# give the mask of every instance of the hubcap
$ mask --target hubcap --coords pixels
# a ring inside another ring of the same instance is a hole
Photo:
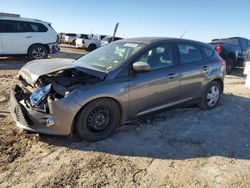
[[[108,126],[110,123],[110,112],[108,108],[106,107],[98,107],[93,110],[92,110],[87,119],[87,124],[90,129],[94,131],[101,131],[108,127]]]
[[[41,59],[45,57],[46,53],[44,49],[39,47],[32,50],[32,57],[35,59]]]
[[[211,107],[215,106],[219,98],[220,92],[218,87],[216,86],[212,86],[209,91],[207,95],[207,101],[209,106]]]

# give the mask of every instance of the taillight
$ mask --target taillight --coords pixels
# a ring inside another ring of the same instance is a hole
[[[216,50],[218,54],[220,54],[222,50],[222,44],[220,43],[218,43],[216,47]]]

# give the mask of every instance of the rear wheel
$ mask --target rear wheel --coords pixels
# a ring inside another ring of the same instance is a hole
[[[28,53],[28,54],[29,59],[33,59],[31,60],[38,59],[44,59],[48,57],[48,52],[45,46],[38,44],[34,44],[36,45],[33,45],[29,48]]]
[[[110,99],[98,99],[93,101],[88,104],[81,110],[76,119],[75,126],[77,134],[82,138],[87,140],[90,141],[97,141],[102,140],[110,136],[115,130],[120,123],[120,110],[118,106],[114,100]]]
[[[90,44],[88,48],[89,51],[92,51],[96,49],[98,47],[94,44]]]
[[[203,94],[201,104],[202,109],[206,110],[210,110],[212,109],[218,104],[222,90],[222,89],[219,83],[215,81],[211,81],[207,86]]]

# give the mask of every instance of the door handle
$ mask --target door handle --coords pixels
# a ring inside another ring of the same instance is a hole
[[[27,36],[24,38],[32,38],[32,36]]]
[[[170,73],[168,76],[169,79],[172,79],[178,75],[174,73]]]

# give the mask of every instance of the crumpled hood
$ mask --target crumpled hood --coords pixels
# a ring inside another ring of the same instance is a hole
[[[106,72],[102,71],[99,70],[84,63],[78,63],[78,62],[71,59],[42,59],[40,60],[35,60],[31,61],[26,64],[20,69],[19,73],[26,82],[32,85],[34,85],[40,76],[58,71],[73,68],[75,68],[81,71],[94,76],[98,77],[103,80],[106,76]]]

